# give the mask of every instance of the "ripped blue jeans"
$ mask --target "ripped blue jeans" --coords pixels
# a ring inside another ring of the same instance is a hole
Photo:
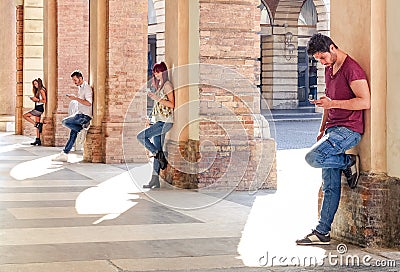
[[[329,233],[336,212],[338,208],[341,194],[341,172],[349,165],[350,161],[349,155],[345,154],[345,151],[357,145],[361,139],[361,134],[353,131],[345,127],[331,127],[325,131],[324,135],[311,149],[306,155],[305,158],[309,165],[315,168],[322,168],[322,173],[323,185],[322,189],[324,193],[319,222],[316,229],[319,233],[324,234]]]

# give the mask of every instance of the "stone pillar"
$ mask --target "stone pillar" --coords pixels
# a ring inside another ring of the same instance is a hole
[[[194,68],[186,65],[198,63],[198,45],[199,41],[198,22],[198,18],[199,10],[198,1],[177,0],[165,1],[165,49],[166,53],[165,57],[168,68],[170,68],[170,77],[175,89],[175,108],[174,125],[167,137],[165,149],[166,149],[170,166],[161,174],[167,181],[175,186],[182,188],[197,188],[197,182],[196,175],[184,170],[182,166],[185,162],[195,162],[197,158],[198,146],[198,135],[192,135],[192,140],[189,140],[190,129],[189,122],[189,118],[197,118],[192,115],[198,113],[198,109],[189,106],[190,96],[189,89],[198,94],[198,83],[190,88],[190,75]],[[195,82],[196,78],[192,78]]]
[[[361,159],[361,167],[364,173],[368,171],[368,175],[363,174],[356,189],[350,190],[345,182],[343,182],[341,203],[333,225],[333,236],[342,239],[365,246],[379,246],[400,247],[400,233],[399,229],[400,217],[398,208],[400,204],[398,196],[400,189],[400,181],[387,176],[387,139],[386,131],[388,127],[387,118],[389,112],[394,116],[398,116],[398,105],[389,109],[387,105],[387,56],[392,57],[389,53],[398,51],[399,45],[395,44],[388,53],[387,49],[389,44],[387,39],[397,34],[392,23],[398,23],[397,15],[388,12],[390,17],[389,24],[392,33],[387,32],[386,18],[387,11],[391,8],[399,7],[398,3],[393,1],[356,0],[350,1],[339,0],[331,2],[331,34],[333,39],[338,46],[355,58],[366,71],[371,91],[371,110],[365,111],[366,126],[362,141],[359,147]],[[394,90],[391,94],[395,93],[394,100],[398,95]],[[394,161],[397,166],[400,161]]]
[[[314,0],[314,3],[316,7],[318,19],[317,24],[317,31],[325,35],[330,35],[330,2],[327,2],[323,0]]]
[[[156,17],[157,23],[154,25],[149,25],[149,34],[155,34],[156,36],[156,58],[155,62],[165,61],[165,0],[151,0],[154,2],[154,6],[156,13]]]
[[[400,131],[400,119],[398,118],[399,114],[400,96],[398,90],[400,83],[400,78],[398,75],[398,63],[400,63],[400,36],[395,34],[398,30],[398,26],[400,25],[400,16],[398,16],[398,12],[400,9],[400,2],[396,0],[387,0],[387,13],[386,17],[387,23],[387,51],[387,60],[388,64],[387,69],[387,109],[386,113],[387,119],[387,143],[386,147],[387,151],[387,169],[388,175],[400,178],[400,169],[399,165],[400,159],[400,153],[397,151],[400,150],[400,143],[399,139]]]
[[[189,101],[189,94],[187,85],[189,80],[188,75],[188,69],[180,69],[181,66],[189,64],[189,23],[190,19],[189,10],[189,5],[190,1],[184,0],[174,0],[166,2],[166,61],[169,68],[177,69],[177,73],[172,69],[170,75],[175,88],[176,109]],[[182,113],[174,117],[174,127],[171,132],[172,136],[171,137],[179,141],[187,141],[189,132],[186,126],[188,123],[188,114]],[[198,1],[193,1],[194,3]]]
[[[0,78],[2,79],[2,83],[0,86],[0,106],[1,104],[0,115],[14,115],[15,107],[15,99],[16,87],[15,83],[16,77],[15,78],[16,62],[16,8],[15,1],[8,0],[6,1],[1,1],[0,5],[0,9],[3,13],[0,19],[0,48],[2,49],[0,53],[0,58],[2,61],[2,66],[0,70]]]
[[[107,0],[90,0],[90,45],[90,84],[93,88],[94,93],[93,108],[93,118],[91,127],[86,137],[86,144],[84,150],[84,158],[86,161],[97,162],[102,162],[104,157],[102,132],[102,123],[105,111],[106,76],[107,76],[106,60],[107,48],[106,39],[107,31],[106,27],[107,17]]]
[[[273,46],[273,51],[271,60],[273,74],[271,80],[273,100],[272,109],[293,109],[298,107],[298,84],[297,80],[298,76],[297,68],[298,23],[298,19],[303,1],[285,1],[279,1],[275,14],[272,40]],[[287,48],[285,44],[285,34],[289,32],[293,34],[290,42],[295,48],[291,53]]]
[[[53,117],[53,113],[56,113],[57,109],[58,87],[58,75],[57,60],[58,56],[57,51],[57,6],[56,1],[49,0],[45,0],[43,9],[44,17],[44,53],[43,57],[44,73],[44,82],[47,88],[47,100],[45,112],[43,119],[44,127],[43,125],[42,144],[48,146],[55,146],[55,126]]]
[[[274,34],[272,38],[273,48],[272,58],[269,59],[272,66],[273,75],[270,80],[272,85],[272,94],[273,98],[272,109],[294,109],[298,107],[298,75],[297,68],[298,70],[297,47],[297,34],[298,30],[297,27],[278,27],[274,27]],[[291,54],[287,49],[286,51],[285,42],[285,34],[290,31],[293,35],[291,42],[296,48]]]

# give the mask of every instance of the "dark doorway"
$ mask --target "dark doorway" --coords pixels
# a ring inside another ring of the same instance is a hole
[[[151,79],[152,75],[152,69],[156,61],[156,35],[148,35],[148,70],[147,72],[148,76],[148,80]]]
[[[308,56],[306,47],[303,46],[298,48],[298,96],[299,106],[310,106],[308,99],[317,99],[317,71],[316,60],[313,58]]]

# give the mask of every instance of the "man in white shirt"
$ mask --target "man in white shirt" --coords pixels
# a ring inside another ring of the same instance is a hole
[[[56,157],[52,160],[59,161],[68,161],[68,154],[72,148],[75,143],[78,134],[83,128],[87,128],[92,118],[92,106],[93,96],[92,89],[87,82],[83,80],[83,75],[79,70],[75,70],[71,75],[71,77],[74,83],[78,88],[78,96],[67,94],[67,97],[71,99],[76,101],[78,105],[76,113],[73,115],[63,119],[62,124],[71,130],[69,138],[62,152]]]

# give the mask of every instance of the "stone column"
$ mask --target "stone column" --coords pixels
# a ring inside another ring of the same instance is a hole
[[[297,26],[280,27],[276,26],[274,29],[274,33],[272,38],[273,46],[272,56],[269,60],[272,67],[273,75],[269,83],[272,84],[272,94],[273,98],[272,109],[294,109],[298,107],[298,75],[297,68],[298,70],[297,49],[298,40],[297,39],[298,31]],[[287,49],[286,51],[285,42],[285,34],[290,31],[293,35],[291,42],[296,48],[291,54]]]
[[[0,19],[0,48],[2,49],[0,53],[0,58],[2,61],[2,66],[0,70],[0,78],[2,79],[2,83],[0,86],[0,106],[1,104],[0,115],[14,115],[15,109],[15,99],[16,87],[15,83],[16,77],[15,78],[16,62],[16,8],[15,1],[8,0],[6,1],[1,1],[0,5],[0,9],[3,13]]]
[[[274,24],[272,36],[273,46],[273,52],[271,60],[273,75],[269,82],[272,86],[272,92],[273,98],[272,109],[293,109],[298,107],[298,92],[297,83],[298,76],[297,67],[298,23],[298,19],[303,1],[279,1],[274,18]],[[285,34],[289,32],[293,34],[290,43],[294,46],[294,50],[290,53],[285,44]]]
[[[187,86],[188,82],[188,70],[179,68],[182,66],[189,64],[189,13],[189,1],[185,0],[173,0],[166,3],[166,62],[169,68],[177,69],[175,74],[175,70],[171,69],[170,76],[175,88],[176,109],[189,101],[189,94]],[[174,127],[171,132],[172,136],[171,137],[179,141],[186,141],[188,138],[188,130],[186,126],[188,123],[188,114],[182,113],[174,117]]]
[[[156,17],[157,23],[154,25],[149,25],[149,34],[155,34],[156,36],[156,59],[153,61],[157,62],[164,61],[165,59],[165,0],[152,0],[154,4],[154,6],[156,13]]]
[[[398,63],[400,63],[400,36],[396,34],[398,30],[398,26],[400,25],[400,16],[398,16],[398,12],[400,9],[400,1],[394,0],[387,0],[387,13],[386,17],[387,23],[387,50],[382,49],[387,52],[387,59],[388,63],[387,72],[387,109],[386,113],[387,119],[387,161],[388,175],[400,178],[400,169],[399,165],[400,161],[400,143],[399,139],[400,131],[400,118],[398,118],[399,114],[400,97],[399,93],[400,79],[398,75]]]
[[[49,0],[45,0],[43,14],[44,12],[44,53],[43,57],[44,73],[44,82],[47,88],[47,100],[45,114],[43,118],[43,124],[44,122],[42,137],[42,144],[48,146],[54,146],[55,142],[55,130],[53,120],[53,113],[55,113],[57,109],[58,87],[58,77],[57,60],[58,56],[57,51],[57,6],[56,1]]]
[[[198,141],[189,141],[189,109],[188,105],[189,99],[189,88],[198,93],[198,85],[189,87],[189,78],[190,70],[194,68],[186,65],[198,62],[198,1],[176,0],[165,1],[165,54],[166,63],[170,71],[170,79],[174,85],[175,93],[175,107],[174,126],[168,134],[165,147],[167,154],[169,166],[161,175],[170,183],[181,188],[197,188],[197,182],[195,176],[182,169],[182,165],[188,161],[195,161]],[[192,35],[194,45],[197,40],[197,46],[191,47],[190,35]],[[192,111],[197,111],[193,107]],[[192,135],[194,138],[198,135]]]
[[[107,32],[107,0],[90,0],[90,73],[90,84],[93,88],[94,93],[93,108],[93,118],[91,127],[86,137],[86,144],[84,150],[84,158],[86,161],[97,162],[102,162],[104,157],[103,149],[102,128],[102,124],[105,111],[106,78],[107,76],[106,58],[107,50],[106,38]]]
[[[395,29],[390,23],[392,33],[387,32],[386,16],[388,10],[396,4],[392,1],[356,0],[350,1],[338,0],[331,2],[331,34],[333,39],[338,46],[355,58],[366,71],[371,91],[371,110],[365,111],[366,126],[362,141],[359,147],[361,159],[361,167],[364,173],[368,171],[368,175],[362,175],[356,189],[350,190],[344,180],[343,184],[341,204],[335,218],[333,226],[333,236],[365,246],[400,246],[400,234],[398,226],[400,221],[400,217],[398,209],[400,202],[398,195],[400,188],[400,181],[387,176],[387,139],[386,131],[391,126],[387,124],[388,112],[398,117],[398,105],[389,110],[387,106],[387,80],[388,54],[388,37],[397,36]],[[389,12],[391,24],[399,17]],[[391,52],[398,51],[399,45],[395,44]],[[394,161],[394,162],[397,166],[399,161]]]

